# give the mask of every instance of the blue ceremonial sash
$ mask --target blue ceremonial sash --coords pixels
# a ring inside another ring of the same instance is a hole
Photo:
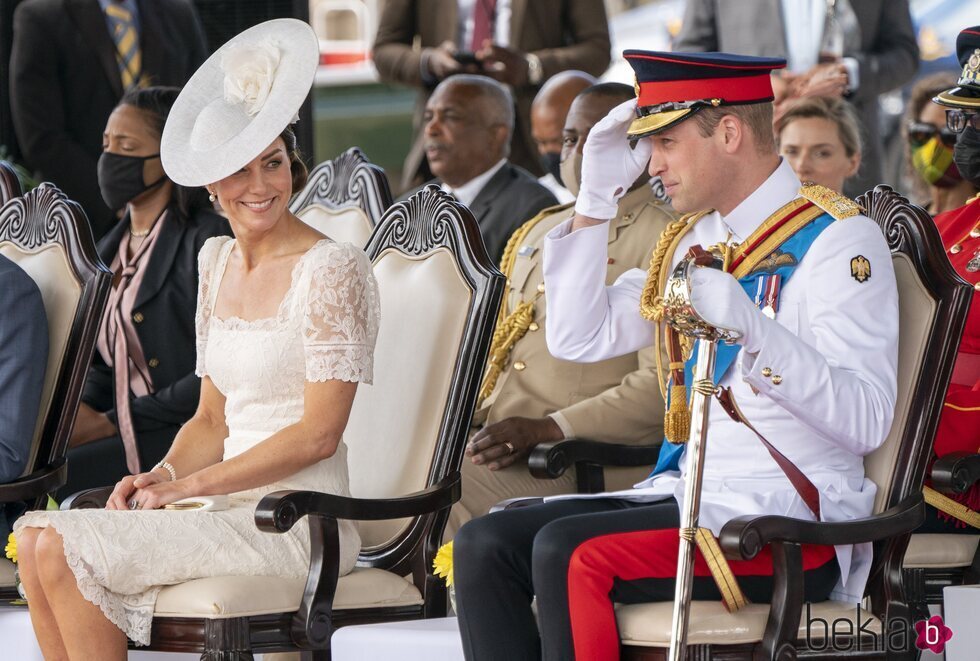
[[[757,301],[760,308],[764,307],[765,301],[759,300],[758,293],[763,289],[767,279],[775,275],[780,277],[782,286],[786,284],[812,244],[823,230],[833,224],[834,218],[825,212],[796,232],[770,254],[780,258],[773,261],[771,269],[765,269],[765,259],[753,272],[738,280],[750,299]],[[680,461],[687,443],[678,444],[672,443],[665,438],[661,446],[657,462],[648,478],[666,471],[680,471]],[[721,341],[717,347],[716,360],[713,380],[715,384],[719,383],[735,360],[741,348],[739,344],[727,344]],[[694,364],[695,366],[699,341],[694,344],[691,355],[685,364],[685,384],[688,401],[690,401]],[[668,387],[667,407],[670,404]]]

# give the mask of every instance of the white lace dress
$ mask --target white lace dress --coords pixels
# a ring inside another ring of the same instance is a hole
[[[230,436],[225,440],[224,458],[232,458],[300,419],[303,411],[304,382],[335,379],[370,383],[379,315],[378,294],[368,258],[357,247],[321,240],[299,259],[292,273],[292,282],[275,317],[250,322],[235,318],[223,320],[212,315],[215,298],[234,240],[228,237],[209,238],[199,255],[200,281],[197,315],[197,374],[209,376],[226,398],[225,414]],[[29,513],[15,522],[15,533],[26,527],[54,527],[63,537],[66,556],[84,598],[98,605],[106,616],[138,644],[148,644],[155,601],[162,586],[205,577],[239,575],[306,577],[309,559],[309,534],[305,518],[286,534],[259,532],[254,523],[255,504],[266,493],[281,489],[302,489],[349,495],[347,448],[342,441],[333,456],[263,488],[231,494],[229,510],[216,512],[83,510]],[[354,523],[340,520],[340,570],[343,575],[353,568],[361,543]]]

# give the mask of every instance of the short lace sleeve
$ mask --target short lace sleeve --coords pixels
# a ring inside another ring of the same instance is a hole
[[[225,236],[211,237],[204,243],[198,256],[198,292],[195,319],[196,345],[196,361],[195,374],[199,377],[205,377],[205,350],[207,345],[209,324],[213,306],[214,293],[212,289],[216,275],[216,266],[223,246],[233,238]]]
[[[355,382],[371,383],[373,376],[373,354],[378,331],[380,311],[379,296],[371,264],[364,252],[351,245],[323,242],[312,249],[317,253],[310,256],[309,287],[303,317],[303,336],[307,381],[316,382],[334,379]]]

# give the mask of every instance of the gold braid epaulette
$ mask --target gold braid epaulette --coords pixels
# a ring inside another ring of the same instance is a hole
[[[864,213],[864,209],[855,201],[833,190],[818,184],[804,183],[799,190],[799,195],[810,201],[837,220],[841,220]]]
[[[506,309],[507,293],[500,306],[490,348],[487,370],[478,397],[477,408],[493,391],[500,375],[504,371],[512,349],[526,333],[534,319],[534,301],[523,301],[509,314]],[[573,203],[548,207],[518,228],[511,236],[506,245],[501,259],[500,270],[509,281],[516,260],[518,248],[537,224],[546,218],[570,207]]]

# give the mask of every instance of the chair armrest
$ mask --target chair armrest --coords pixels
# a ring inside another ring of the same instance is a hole
[[[931,473],[932,484],[937,490],[949,494],[962,494],[971,489],[980,479],[980,453],[956,452],[939,458],[934,462]]]
[[[528,458],[529,471],[537,479],[558,479],[571,467],[580,462],[586,462],[604,466],[630,467],[635,466],[652,466],[656,463],[659,453],[659,446],[638,446],[608,443],[584,439],[569,439],[554,443],[542,443],[533,448]]]
[[[66,483],[67,475],[66,457],[60,457],[50,464],[14,481],[0,484],[0,503],[32,500],[56,490]]]
[[[97,509],[104,508],[112,492],[114,487],[109,486],[90,489],[74,493],[63,501],[60,506],[61,510],[83,509],[92,508]]]
[[[404,518],[433,512],[451,507],[461,497],[461,479],[458,471],[452,473],[438,483],[424,490],[396,498],[386,499],[363,499],[311,491],[287,490],[273,492],[263,497],[256,507],[255,519],[258,529],[269,532],[286,532],[302,517],[311,514],[318,514],[337,519],[366,520],[380,520]]]
[[[844,522],[818,522],[779,516],[738,517],[726,523],[721,532],[719,543],[728,558],[751,560],[767,545],[773,542],[787,542],[807,544],[846,545],[876,541],[912,532],[925,520],[925,506],[921,492],[911,495],[897,505],[879,514],[867,518]]]

